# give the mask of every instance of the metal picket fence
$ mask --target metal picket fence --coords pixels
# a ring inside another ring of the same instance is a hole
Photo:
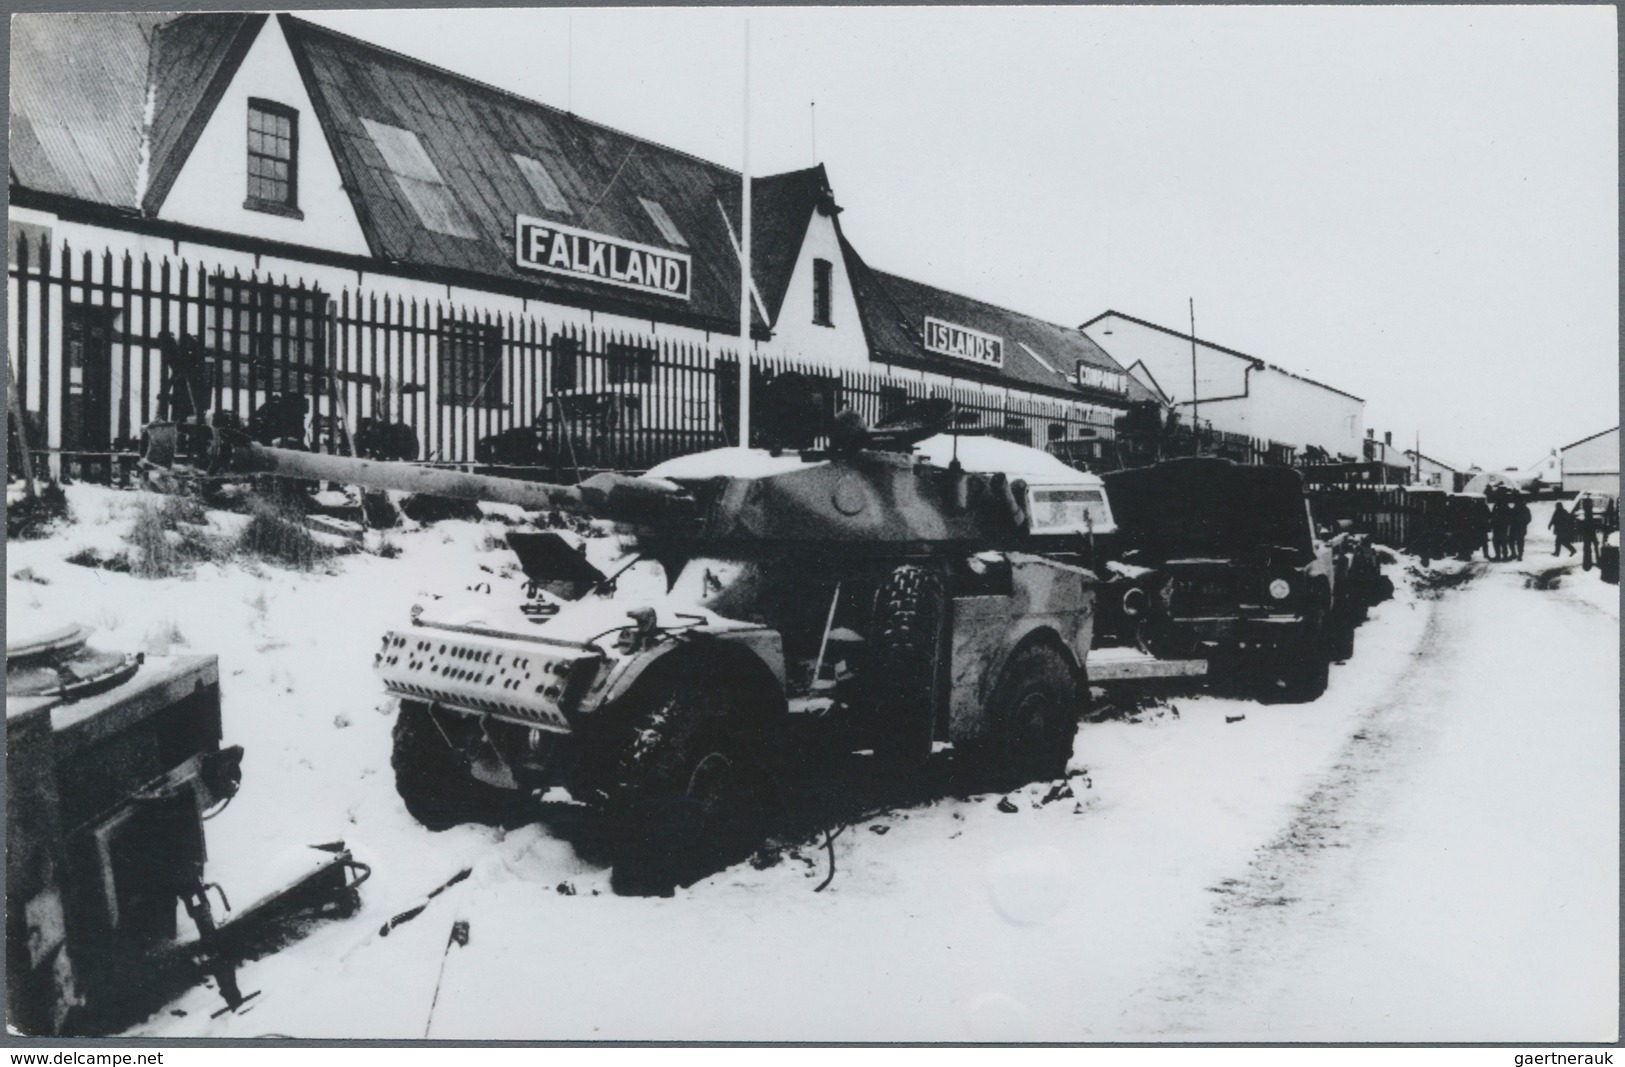
[[[601,469],[642,470],[673,456],[737,441],[738,342],[709,344],[581,325],[378,292],[326,292],[302,279],[210,270],[188,261],[81,251],[23,237],[13,247],[8,274],[9,348],[29,444],[70,477],[107,478],[138,452],[141,427],[156,418],[185,417],[207,411],[265,441],[295,441],[324,452],[356,452],[437,464],[478,465],[547,477],[577,477]],[[1110,440],[1114,413],[1084,404],[947,383],[933,384],[773,355],[752,354],[753,389],[793,370],[810,381],[829,413],[849,405],[872,424],[914,400],[947,396],[959,409],[960,425],[1039,447],[1058,441]]]

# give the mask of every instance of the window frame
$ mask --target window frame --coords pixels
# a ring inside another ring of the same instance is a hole
[[[506,377],[503,365],[504,331],[500,321],[448,316],[442,319],[436,332],[437,340],[435,380],[437,405],[441,407],[462,407],[482,409],[500,409],[508,406],[505,399]],[[471,354],[479,360],[476,373],[468,374],[467,361]],[[495,390],[487,386],[495,382]]]
[[[305,218],[299,206],[299,110],[284,104],[263,98],[249,97],[247,104],[245,135],[245,209],[299,219]],[[284,161],[272,154],[255,150],[248,142],[248,136],[256,132],[251,126],[256,112],[277,118],[285,119],[289,122],[288,158]],[[248,171],[250,161],[256,158],[288,163],[287,183],[288,195],[285,201],[262,197],[253,192],[254,182],[268,180]]]
[[[833,264],[831,260],[820,258],[813,258],[813,269],[812,320],[814,325],[833,327]]]

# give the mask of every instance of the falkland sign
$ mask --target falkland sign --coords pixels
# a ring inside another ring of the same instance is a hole
[[[516,217],[515,246],[516,265],[523,268],[566,275],[686,300],[691,296],[691,258],[687,255],[522,215]]]
[[[926,351],[963,359],[993,367],[1002,367],[1003,338],[927,316],[924,320],[923,340]]]

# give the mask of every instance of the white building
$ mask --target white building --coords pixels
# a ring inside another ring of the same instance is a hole
[[[1619,426],[1566,445],[1560,450],[1562,487],[1565,492],[1588,492],[1617,498],[1620,493]]]
[[[738,172],[286,15],[20,15],[12,22],[9,343],[33,442],[59,457],[127,452],[143,424],[179,405],[177,390],[253,426],[273,393],[300,397],[315,447],[336,447],[366,419],[409,424],[425,459],[470,462],[498,435],[536,435],[583,461],[636,467],[737,434],[740,184]],[[952,343],[930,345],[921,321],[903,345],[878,348],[852,272],[862,269],[822,165],[752,182],[752,353],[760,375],[811,367],[830,404],[849,404],[873,420],[889,402],[942,393],[1000,432],[1110,437],[1112,414],[1128,406],[1120,368],[1082,339],[1041,354],[1065,373],[1040,373],[1017,338],[994,338],[998,359],[965,358],[960,342],[978,327],[948,320],[935,329]],[[197,378],[176,382],[175,369],[196,364]]]
[[[1190,335],[1109,310],[1079,328],[1137,380],[1166,397],[1188,419],[1194,406],[1200,419],[1220,431],[1285,445],[1297,450],[1321,449],[1331,458],[1357,459],[1363,455],[1363,400],[1241,352],[1197,338],[1194,343],[1195,387],[1193,391],[1193,342]]]

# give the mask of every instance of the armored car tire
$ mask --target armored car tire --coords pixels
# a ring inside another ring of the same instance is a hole
[[[741,704],[749,693],[689,673],[659,682],[634,700],[623,736],[624,740],[604,788],[609,816],[616,822],[619,840],[612,883],[618,891],[639,894],[668,892],[674,885],[748,855],[764,833],[772,791],[773,746],[769,721]]]
[[[1019,648],[1006,665],[989,703],[989,728],[980,739],[964,745],[976,781],[989,789],[1008,790],[1032,782],[1063,778],[1072,754],[1080,710],[1080,684],[1064,655],[1049,643],[1036,643]]]
[[[873,745],[877,757],[907,769],[917,770],[923,767],[932,752],[935,712],[938,702],[940,650],[945,623],[945,597],[941,579],[932,570],[916,565],[903,565],[889,572],[877,591],[873,616],[871,674],[875,696]]]
[[[523,800],[518,792],[489,785],[472,777],[466,757],[453,746],[444,729],[437,724],[428,705],[419,702],[402,700],[394,727],[391,762],[395,776],[396,788],[409,813],[428,830],[439,832],[465,822],[491,822],[510,814]]]

